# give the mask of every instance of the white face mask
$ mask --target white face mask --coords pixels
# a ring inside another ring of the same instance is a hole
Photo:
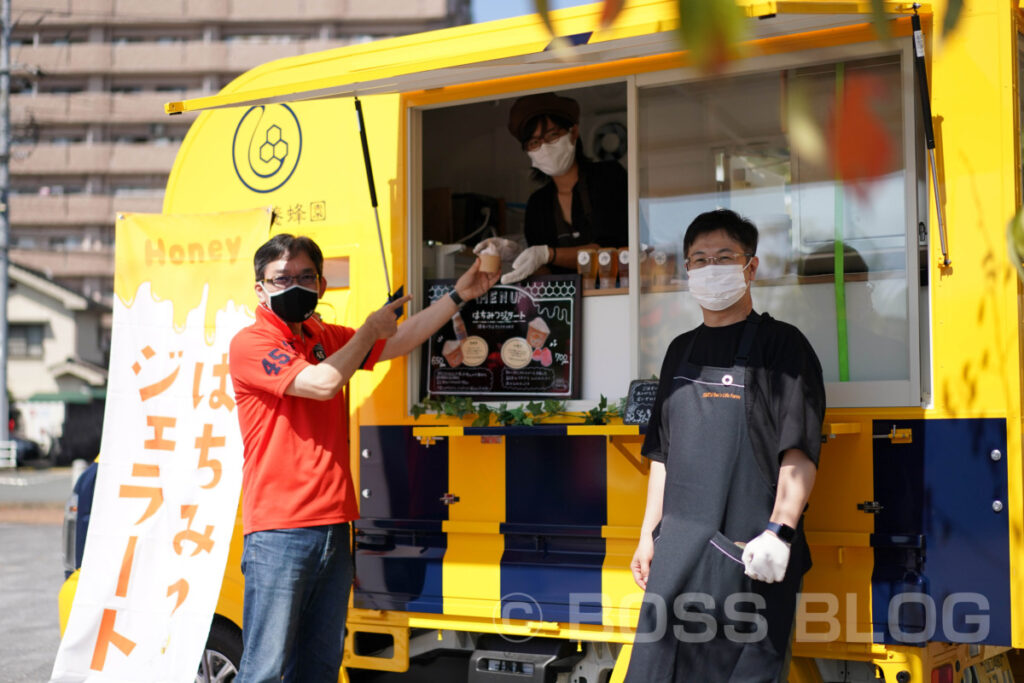
[[[749,262],[746,266],[734,265],[708,265],[699,269],[688,271],[690,293],[701,307],[713,311],[721,311],[731,306],[741,299],[749,286],[744,274]]]
[[[539,149],[527,152],[534,167],[549,176],[553,177],[560,176],[569,171],[575,159],[575,145],[571,133],[567,133],[552,143],[543,143]]]

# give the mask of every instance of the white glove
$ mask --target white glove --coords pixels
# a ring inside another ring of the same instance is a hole
[[[750,578],[768,583],[780,582],[784,578],[790,555],[790,545],[780,539],[773,533],[766,530],[746,544],[742,557],[745,568],[745,574]]]
[[[502,285],[517,282],[531,275],[537,270],[548,263],[551,258],[550,248],[545,245],[536,245],[527,248],[514,259],[512,271],[503,275],[501,279]]]
[[[508,262],[516,258],[520,252],[519,244],[513,240],[500,237],[490,237],[479,242],[473,249],[474,254],[479,255],[486,247],[491,246],[496,249],[502,261]]]

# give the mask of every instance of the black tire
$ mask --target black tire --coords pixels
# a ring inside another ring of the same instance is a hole
[[[198,683],[228,683],[235,680],[240,665],[243,647],[241,631],[232,623],[215,615],[195,680]]]

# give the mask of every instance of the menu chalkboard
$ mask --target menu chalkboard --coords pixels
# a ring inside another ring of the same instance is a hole
[[[469,302],[424,345],[427,393],[432,396],[471,396],[483,399],[577,398],[580,390],[579,363],[581,308],[580,276],[573,274],[537,276],[509,285],[498,284],[481,297]],[[426,280],[425,287],[428,301],[432,303],[444,296],[454,287],[455,280]]]
[[[651,416],[658,388],[658,380],[632,380],[629,386],[623,420],[625,424],[647,424]]]

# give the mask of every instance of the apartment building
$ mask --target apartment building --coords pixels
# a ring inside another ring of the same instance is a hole
[[[12,129],[11,259],[95,300],[109,304],[113,287],[114,210],[160,212],[165,183],[178,148],[195,116],[167,117],[162,108],[166,101],[215,93],[241,73],[265,61],[396,35],[469,22],[469,0],[12,0]]]

